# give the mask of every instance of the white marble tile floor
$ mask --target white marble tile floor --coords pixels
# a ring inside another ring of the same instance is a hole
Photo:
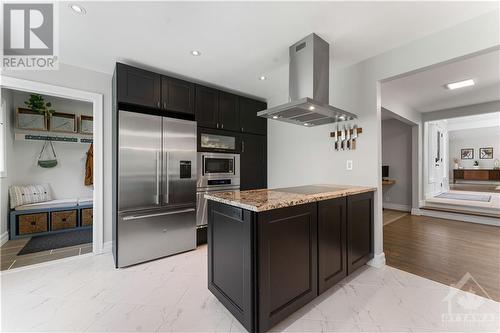
[[[246,331],[207,289],[207,247],[203,246],[196,250],[124,269],[115,269],[110,254],[86,257],[36,268],[8,272],[1,275],[1,332],[29,331],[36,332],[129,332],[133,331],[152,332],[244,332]],[[379,269],[366,266],[273,328],[273,332],[481,332],[499,332],[500,304],[387,266]],[[446,298],[450,291],[452,296],[449,303]]]

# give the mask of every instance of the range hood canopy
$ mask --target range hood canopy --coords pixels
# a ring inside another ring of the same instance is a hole
[[[289,49],[289,93],[291,101],[287,103],[258,112],[257,115],[263,117],[306,126],[311,126],[337,122],[354,119],[356,115],[330,105],[329,104],[329,44],[314,33],[312,33],[293,45]]]

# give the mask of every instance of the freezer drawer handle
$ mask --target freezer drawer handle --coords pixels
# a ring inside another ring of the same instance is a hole
[[[167,215],[171,215],[184,213],[193,212],[195,211],[195,208],[188,208],[190,209],[185,209],[173,211],[165,212],[161,213],[144,215],[136,216],[128,216],[123,218],[124,221],[131,220],[133,220],[145,218],[155,217]]]

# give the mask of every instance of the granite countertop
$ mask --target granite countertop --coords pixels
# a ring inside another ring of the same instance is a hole
[[[228,191],[205,194],[205,198],[211,200],[253,211],[258,212],[308,203],[363,193],[375,191],[376,187],[355,186],[345,185],[310,185],[308,186],[302,186],[286,188],[250,190],[246,191]]]

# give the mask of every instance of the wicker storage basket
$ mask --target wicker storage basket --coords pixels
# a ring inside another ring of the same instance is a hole
[[[81,226],[92,226],[93,222],[93,208],[83,208],[85,209],[81,209]]]
[[[77,228],[77,210],[70,210],[66,211],[57,211],[51,212],[51,230],[57,230],[73,228]]]
[[[48,231],[48,213],[36,213],[32,214],[18,215],[18,234],[21,235],[36,233],[44,232]]]

